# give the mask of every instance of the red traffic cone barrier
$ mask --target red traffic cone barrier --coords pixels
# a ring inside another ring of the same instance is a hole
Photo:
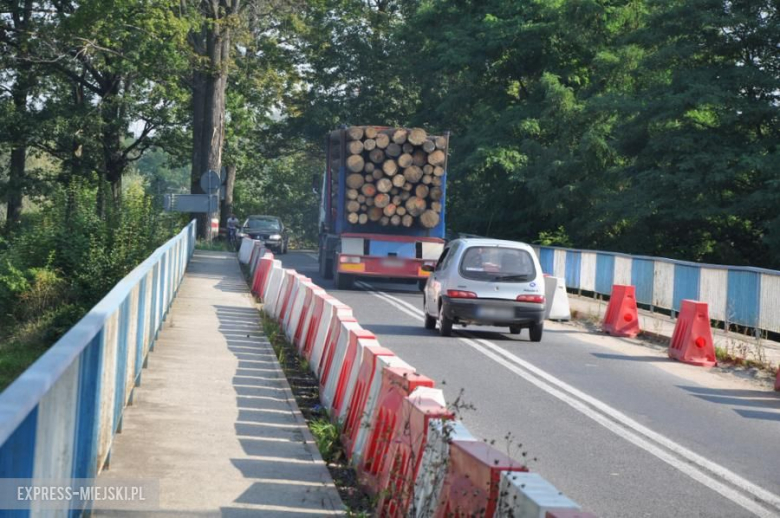
[[[717,365],[709,317],[707,303],[690,300],[683,300],[678,320],[675,327],[668,353],[669,357],[679,361],[694,365],[711,367]]]
[[[604,319],[602,327],[605,332],[613,336],[626,337],[632,338],[637,336],[640,331],[635,293],[635,287],[631,285],[613,285],[610,299]]]

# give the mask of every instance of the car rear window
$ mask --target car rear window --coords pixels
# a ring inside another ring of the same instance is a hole
[[[466,279],[511,282],[523,282],[531,280],[537,276],[532,256],[526,251],[521,249],[504,247],[489,247],[475,246],[466,250],[461,261],[460,268],[460,275]]]

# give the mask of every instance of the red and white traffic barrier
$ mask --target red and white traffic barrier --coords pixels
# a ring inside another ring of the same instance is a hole
[[[407,368],[389,367],[382,372],[382,380],[374,411],[371,417],[371,424],[361,464],[357,467],[362,485],[370,489],[372,493],[378,493],[383,469],[391,443],[396,425],[402,418],[401,414],[404,400],[418,387],[424,387],[433,388],[434,382],[429,378],[416,373],[414,369]]]
[[[391,517],[496,516],[562,516],[579,508],[537,475],[530,476],[523,465],[473,437],[447,408],[442,391],[433,387],[435,383],[382,346],[373,334],[359,325],[350,307],[331,296],[304,276],[286,269],[263,248],[255,246],[248,257],[253,271],[252,291],[263,300],[265,313],[280,322],[287,337],[309,362],[311,369],[319,381],[321,401],[333,420],[342,423],[341,439],[348,457],[357,470],[360,484],[379,499],[378,515]]]
[[[285,278],[284,271],[279,260],[274,260],[270,270],[268,282],[266,283],[262,298],[264,304],[262,309],[271,317],[275,319],[276,315],[274,311],[277,301],[280,296],[284,279]]]
[[[509,472],[501,472],[501,480],[497,512],[499,516],[536,516],[543,517],[548,513],[562,510],[579,511],[580,507],[574,502],[565,496],[556,488],[536,473],[520,472]]]
[[[297,349],[299,354],[303,354],[304,345],[314,319],[315,297],[325,295],[325,291],[320,288],[316,285],[307,281],[304,285],[304,297],[300,315],[292,337],[292,343]]]
[[[344,316],[348,311],[351,315],[351,308],[334,298],[330,297],[324,299],[322,314],[320,318],[320,325],[316,334],[309,359],[311,371],[319,378],[319,367],[327,345],[331,338],[331,332],[334,317],[340,310]]]
[[[427,446],[424,450],[414,489],[414,499],[409,510],[409,516],[413,518],[427,518],[433,515],[439,500],[449,461],[450,445],[452,441],[478,441],[459,420],[432,419],[429,423]]]
[[[520,463],[512,459],[485,443],[477,441],[451,441],[449,465],[435,513],[436,518],[442,518],[454,516],[495,516],[499,499],[501,476],[502,472],[524,472],[528,470]]]
[[[257,269],[255,272],[252,285],[252,293],[264,300],[264,296],[271,270],[274,264],[274,258],[273,254],[269,252],[265,252],[261,258]],[[280,262],[279,263],[279,267],[281,267]]]
[[[395,425],[386,460],[380,474],[379,494],[380,498],[377,508],[377,515],[400,518],[405,517],[413,497],[414,483],[417,477],[427,443],[429,424],[432,419],[452,419],[453,415],[446,407],[445,399],[441,390],[429,387],[418,387],[407,397],[403,399],[401,412]]]
[[[248,264],[252,251],[254,247],[254,240],[245,236],[242,240],[238,255],[239,262],[242,264]]]
[[[293,289],[289,303],[289,309],[285,314],[282,323],[286,338],[292,343],[297,326],[303,312],[303,304],[305,300],[306,292],[306,285],[312,285],[310,279],[301,275],[297,275],[294,281]]]

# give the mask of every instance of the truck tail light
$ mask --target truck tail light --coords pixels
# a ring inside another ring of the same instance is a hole
[[[545,297],[540,295],[519,295],[516,300],[519,302],[524,302],[542,304],[545,302]]]
[[[447,296],[451,298],[472,298],[470,299],[478,298],[476,293],[468,291],[456,290],[447,290]]]

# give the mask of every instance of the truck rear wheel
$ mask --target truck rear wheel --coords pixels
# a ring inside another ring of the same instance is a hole
[[[327,280],[333,279],[333,260],[328,258],[326,252],[321,251],[319,255],[319,272],[322,277]]]
[[[340,290],[350,290],[354,288],[354,278],[352,275],[336,272],[334,273],[335,279],[336,288]]]

